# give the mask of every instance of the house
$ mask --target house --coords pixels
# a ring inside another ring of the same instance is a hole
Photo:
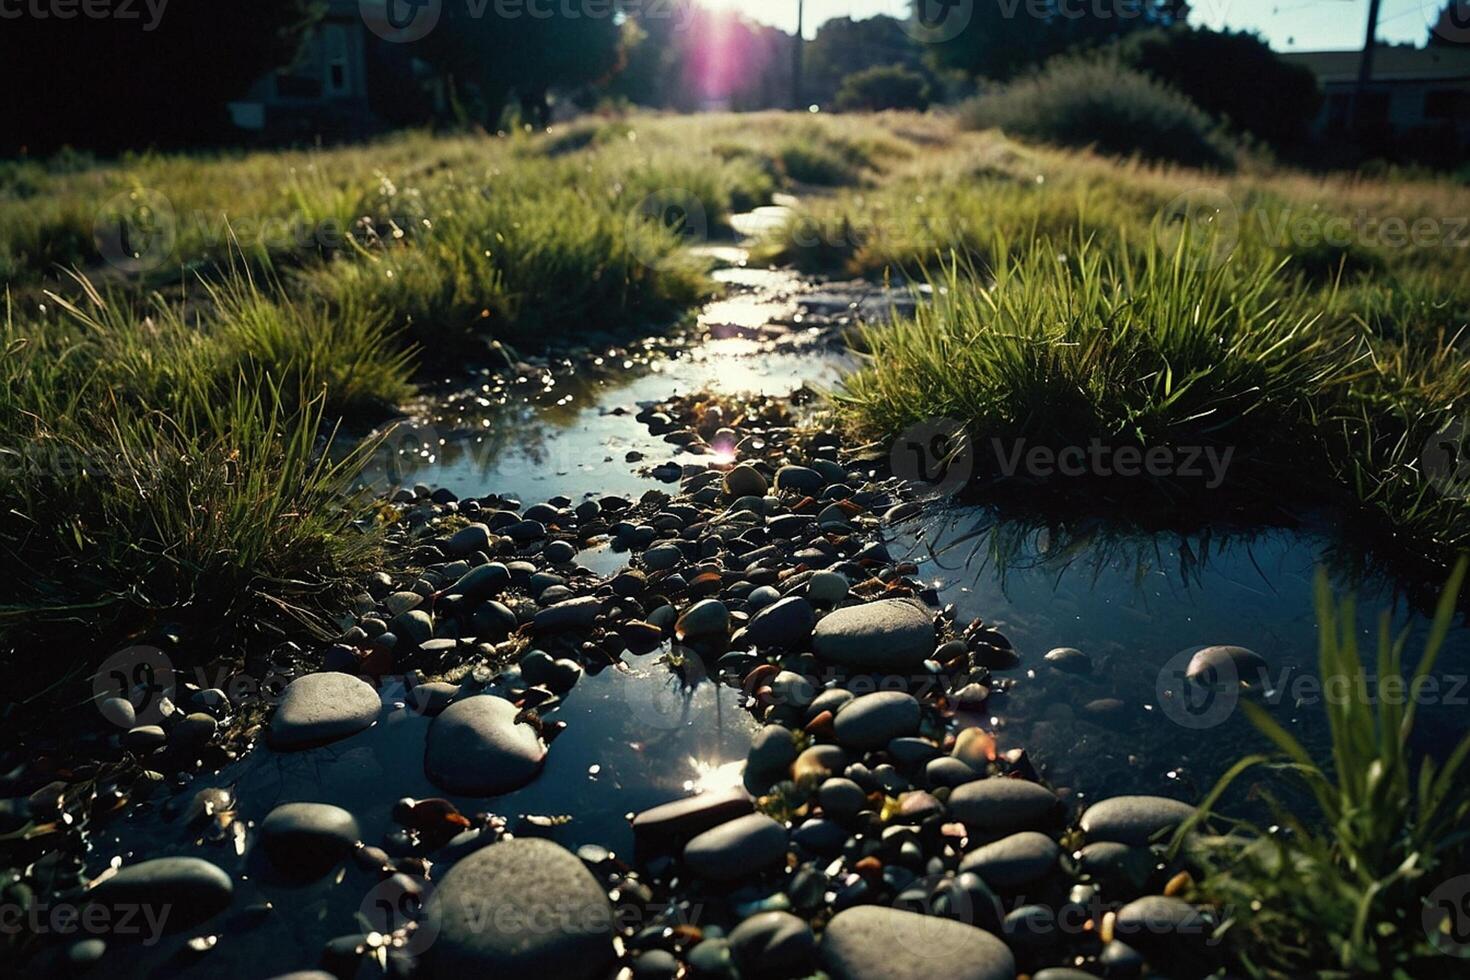
[[[259,78],[244,97],[228,106],[234,125],[262,139],[360,138],[382,130],[393,124],[422,119],[435,108],[427,66],[407,53],[404,45],[390,43],[371,31],[364,19],[364,4],[374,0],[328,0],[326,11],[304,42],[296,62]]]
[[[1451,139],[1463,147],[1470,144],[1470,46],[1439,45],[1420,48],[1381,45],[1374,50],[1371,78],[1355,116],[1365,128],[1398,136],[1434,134]],[[1307,67],[1316,75],[1325,96],[1313,129],[1320,136],[1339,135],[1353,128],[1359,71],[1363,54],[1360,49],[1282,54],[1287,61]]]

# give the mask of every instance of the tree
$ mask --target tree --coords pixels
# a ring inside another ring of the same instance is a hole
[[[553,87],[573,88],[606,81],[622,67],[622,25],[613,16],[591,16],[566,4],[540,6],[533,15],[530,5],[523,7],[445,3],[439,25],[416,45],[416,52],[453,78],[457,90],[468,87],[478,99],[477,115],[490,128],[497,126],[503,111],[513,94],[520,101],[522,120],[543,127],[550,121],[549,93]]]
[[[872,66],[850,75],[843,82],[836,96],[836,106],[842,111],[878,111],[894,109],[908,109],[922,111],[928,107],[930,100],[930,85],[923,75],[902,65]]]
[[[1221,32],[1177,26],[1133,34],[1118,43],[1116,50],[1124,64],[1145,73],[1187,95],[1193,102],[1236,129],[1257,137],[1277,147],[1288,147],[1305,139],[1322,99],[1315,75],[1308,68],[1285,61],[1257,36],[1246,32]]]
[[[110,17],[58,16],[56,11],[28,5],[0,26],[0,77],[8,94],[0,127],[0,152],[44,152],[66,145],[106,151],[135,147],[198,144],[230,132],[225,103],[243,94],[260,74],[289,63],[297,55],[302,40],[323,9],[315,0],[174,0],[166,4],[116,4]]]
[[[1085,0],[975,0],[970,20],[952,39],[937,38],[930,46],[930,57],[935,67],[960,70],[973,77],[1008,80],[1058,54],[1098,47],[1138,30],[1184,22],[1189,9],[1187,0],[1117,0],[1108,4],[1089,3]],[[915,4],[932,4],[937,0],[914,0]]]
[[[884,15],[879,15],[868,19],[834,18],[823,23],[806,47],[804,89],[808,101],[823,104],[833,103],[844,80],[855,73],[878,66],[901,66],[922,74],[922,49],[900,20]]]

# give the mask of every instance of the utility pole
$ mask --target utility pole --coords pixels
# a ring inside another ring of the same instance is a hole
[[[1377,31],[1381,4],[1381,0],[1370,0],[1366,34],[1353,101],[1354,121],[1360,129],[1364,120],[1364,105],[1368,87],[1371,83]]]
[[[793,47],[793,108],[799,111],[804,108],[802,99],[803,85],[804,11],[804,0],[797,0],[797,24]],[[1379,1],[1373,0],[1375,4]]]

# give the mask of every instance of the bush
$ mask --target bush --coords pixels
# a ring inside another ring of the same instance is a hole
[[[876,66],[848,75],[843,81],[836,96],[836,107],[842,111],[926,110],[930,102],[930,86],[922,75],[902,65]]]
[[[1233,169],[1236,152],[1216,121],[1185,96],[1142,73],[1105,59],[1065,59],[1049,62],[1040,72],[980,95],[962,108],[962,121],[972,128],[1000,128],[1008,133],[1066,146],[1093,146],[1105,153],[1184,163],[1193,166]]]
[[[1322,101],[1315,75],[1305,67],[1287,62],[1254,34],[1197,30],[1181,26],[1132,34],[1116,46],[1120,62],[1182,92],[1203,109],[1238,129],[1281,148],[1303,141]]]

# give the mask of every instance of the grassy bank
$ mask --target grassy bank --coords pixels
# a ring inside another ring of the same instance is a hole
[[[901,274],[932,282],[937,301],[897,328],[864,331],[862,342],[872,357],[838,394],[838,409],[860,436],[882,441],[925,419],[948,415],[965,422],[980,446],[981,464],[994,463],[990,440],[1060,449],[1100,441],[1114,447],[1210,446],[1235,451],[1230,489],[1264,492],[1277,502],[1330,500],[1351,509],[1355,526],[1436,565],[1470,545],[1470,513],[1462,489],[1440,480],[1454,469],[1425,449],[1467,410],[1470,368],[1462,335],[1470,314],[1470,191],[1448,182],[1313,176],[1261,167],[1228,175],[1020,145],[995,133],[957,133],[888,175],[879,186],[811,201],[767,252],[809,268],[864,275]]]

